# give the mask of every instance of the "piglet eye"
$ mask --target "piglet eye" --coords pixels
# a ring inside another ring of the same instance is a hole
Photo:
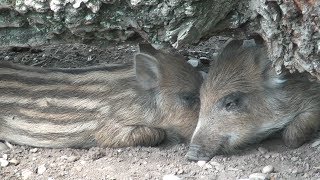
[[[239,103],[239,99],[230,99],[230,101],[225,103],[225,109],[227,110],[231,110],[237,107]]]
[[[221,106],[219,107],[226,109],[224,110],[231,111],[241,109],[243,104],[243,100],[245,96],[245,93],[239,92],[233,92],[224,97],[220,100],[221,104]]]

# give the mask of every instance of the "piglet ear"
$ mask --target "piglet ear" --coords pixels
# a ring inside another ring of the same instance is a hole
[[[220,56],[224,56],[229,55],[229,54],[237,51],[241,48],[243,44],[243,40],[230,39],[223,45],[222,49],[223,49],[221,53],[220,52]]]
[[[139,53],[135,55],[134,64],[136,77],[138,82],[141,86],[143,88],[147,90],[157,87],[159,83],[160,77],[159,63],[157,59],[152,56],[143,53]]]
[[[160,50],[155,49],[151,44],[147,43],[139,43],[139,51],[140,53],[144,53],[149,55],[153,55],[153,56],[157,54],[159,51]]]

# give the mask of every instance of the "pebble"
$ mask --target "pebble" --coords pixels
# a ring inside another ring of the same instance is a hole
[[[178,175],[184,174],[186,172],[182,169],[179,169],[177,172]]]
[[[4,59],[6,61],[10,59],[10,57],[9,56],[5,56]]]
[[[0,143],[0,151],[4,151],[8,149],[9,149],[9,147],[3,143],[1,141]]]
[[[2,158],[6,160],[8,160],[8,154],[3,154]]]
[[[206,161],[198,161],[197,164],[198,166],[203,167],[206,163]]]
[[[205,166],[205,168],[210,169],[212,169],[213,168],[211,164],[206,163]]]
[[[261,154],[264,154],[268,152],[268,150],[262,147],[259,147],[258,150]]]
[[[173,175],[164,175],[163,178],[163,180],[181,180],[181,178],[177,177],[179,176]]]
[[[267,174],[261,173],[254,173],[250,175],[249,178],[251,180],[268,180],[269,178]]]
[[[74,162],[80,159],[78,158],[80,157],[74,156],[69,156],[71,157],[67,157],[66,160],[69,162]]]
[[[230,167],[226,169],[229,171],[241,171],[241,170],[237,168]]]
[[[36,153],[38,150],[38,148],[33,148],[31,149],[30,150],[31,153]]]
[[[10,149],[13,149],[13,145],[7,141],[5,141],[5,145]]]
[[[268,165],[266,166],[262,169],[262,173],[269,174],[267,173],[272,173],[274,171],[274,167],[272,165]]]
[[[84,165],[87,164],[87,161],[85,161],[81,160],[80,163],[80,164]]]
[[[0,158],[0,165],[1,167],[5,167],[9,165],[9,161],[3,158]]]
[[[311,144],[311,147],[316,147],[320,145],[320,140],[317,140]]]
[[[21,162],[20,161],[14,158],[10,160],[9,159],[9,163],[14,164],[12,165],[17,165]]]
[[[292,161],[294,162],[298,160],[298,157],[292,157],[291,160]]]
[[[213,166],[214,166],[215,169],[219,171],[220,171],[224,170],[224,166],[217,162],[213,161],[209,163]]]
[[[214,161],[210,161],[210,164],[214,166],[220,166],[222,164],[219,163]]]
[[[80,166],[76,166],[75,169],[79,172],[83,170],[84,169]]]
[[[276,158],[280,156],[280,154],[279,153],[275,153],[271,155],[273,157],[271,158]]]
[[[297,169],[292,170],[293,175],[294,174],[298,174],[303,173],[303,170],[301,169],[295,168]]]
[[[194,67],[198,67],[199,65],[199,61],[197,59],[191,58],[193,59],[188,60],[188,63]]]
[[[37,169],[37,173],[39,174],[43,174],[46,170],[46,168],[44,164],[42,165],[40,165]]]
[[[267,159],[269,159],[271,156],[268,154],[267,153],[264,157]]]
[[[21,175],[23,177],[21,178],[25,180],[30,178],[30,177],[33,173],[33,172],[27,169],[23,169],[25,170],[22,170]]]

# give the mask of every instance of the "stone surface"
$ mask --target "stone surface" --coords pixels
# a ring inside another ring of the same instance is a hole
[[[227,15],[238,6],[239,1],[205,0],[201,1],[195,0],[187,1],[183,0],[163,1],[133,0],[128,3],[127,1],[101,0],[90,1],[86,0],[76,0],[72,1],[66,0],[36,1],[24,0],[12,2],[5,0],[0,0],[0,33],[4,35],[0,39],[0,45],[29,44],[39,44],[55,42],[88,41],[94,40],[121,41],[128,39],[137,33],[144,38],[155,43],[169,43],[176,47],[189,43],[198,42],[201,38],[210,34],[214,31],[230,27],[235,28],[239,27],[248,17],[242,18],[240,16],[232,15],[224,20]],[[244,1],[240,7],[244,7],[248,2]]]
[[[112,41],[125,41],[138,35],[154,44],[163,46],[170,45],[176,48],[189,44],[198,42],[202,39],[214,35],[221,35],[238,38],[245,38],[259,34],[267,44],[270,58],[273,62],[278,73],[284,72],[283,66],[291,71],[308,72],[320,80],[320,39],[319,27],[320,1],[276,1],[260,0],[254,1],[246,0],[242,1],[236,0],[192,0],[188,1],[182,0],[161,1],[135,0],[127,1],[105,0],[53,0],[49,1],[41,0],[22,0],[16,1],[0,0],[0,46],[15,45],[35,45],[53,43],[66,43],[78,42],[87,43],[98,42],[107,44]]]
[[[319,30],[320,24],[320,1],[272,1],[258,0],[252,2],[250,6],[260,17],[258,20],[260,24],[261,33],[260,34],[266,42],[269,50],[269,58],[273,61],[275,69],[280,74],[283,70],[283,65],[292,72],[297,71],[302,72],[306,71],[317,77],[320,81],[320,40],[319,42],[320,34]]]
[[[181,178],[177,177],[179,176],[173,175],[164,175],[163,178],[163,180],[181,180]]]
[[[251,180],[268,180],[269,178],[267,174],[261,173],[254,173],[250,175],[249,178]]]
[[[274,171],[274,167],[271,165],[267,165],[269,166],[266,166],[262,169],[262,173],[268,174],[266,173],[272,173]]]

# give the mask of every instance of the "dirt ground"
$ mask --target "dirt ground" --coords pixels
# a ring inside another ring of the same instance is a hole
[[[169,145],[164,145],[157,147],[131,147],[118,149],[102,148],[80,149],[46,149],[14,145],[9,149],[0,152],[0,179],[8,180],[23,179],[51,180],[70,179],[84,180],[125,179],[162,179],[166,180],[189,179],[244,179],[253,178],[253,173],[261,173],[265,166],[272,165],[271,172],[254,175],[267,179],[298,179],[320,179],[320,149],[310,142],[297,149],[290,149],[284,146],[279,138],[272,138],[261,143],[247,147],[236,154],[216,156],[208,163],[186,161],[185,155],[189,146],[183,144]],[[33,66],[54,67],[72,67],[89,66],[101,63],[114,63],[131,62],[133,55],[137,50],[137,42],[122,44],[114,44],[106,47],[80,44],[50,45],[44,46],[20,48],[4,47],[0,49],[0,60],[6,60]],[[204,60],[214,58],[216,51],[225,40],[214,38],[203,42],[196,46],[190,46],[178,51],[189,59],[195,58]]]

